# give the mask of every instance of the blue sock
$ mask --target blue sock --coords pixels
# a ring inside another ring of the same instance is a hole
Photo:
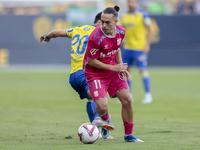
[[[131,92],[132,80],[129,81],[127,81],[128,85],[129,85],[130,93],[133,93]]]
[[[143,82],[145,90],[146,93],[150,93],[150,76],[145,76],[147,77],[143,77]]]
[[[99,115],[96,110],[96,104],[92,99],[92,103],[91,101],[88,101],[86,104],[86,109],[90,122],[92,122],[95,118],[99,116]]]

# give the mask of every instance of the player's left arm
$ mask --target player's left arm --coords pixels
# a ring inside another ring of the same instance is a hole
[[[149,16],[147,15],[144,19],[144,23],[146,27],[147,33],[146,40],[146,44],[143,51],[146,53],[148,53],[150,51],[150,47],[153,34],[151,24],[151,20]]]
[[[58,30],[53,30],[51,31],[47,34],[46,35],[42,35],[40,38],[40,42],[45,41],[45,42],[49,42],[51,38],[64,37],[68,37],[67,32],[66,34],[66,29],[58,29],[60,30],[56,29]]]
[[[123,63],[121,54],[121,50],[120,47],[116,55],[115,59],[117,64]]]
[[[143,51],[146,53],[148,53],[150,51],[150,47],[153,33],[152,30],[151,26],[146,27],[147,29],[147,33],[146,42],[147,40],[146,46],[145,46]]]

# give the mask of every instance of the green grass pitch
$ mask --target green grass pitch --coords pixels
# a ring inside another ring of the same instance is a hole
[[[132,73],[133,85],[132,90],[134,98],[134,120],[135,124],[133,132],[135,136],[143,140],[145,143],[126,143],[123,139],[124,132],[123,125],[121,118],[121,104],[119,104],[117,99],[109,99],[109,112],[112,117],[111,122],[115,125],[116,129],[110,133],[115,138],[111,140],[99,139],[95,144],[82,144],[79,140],[77,134],[78,127],[84,123],[89,122],[85,109],[86,100],[80,100],[78,96],[68,83],[69,72],[0,72],[0,150],[89,150],[133,150],[195,150],[200,149],[200,68],[149,68],[152,86],[152,93],[154,100],[152,104],[146,105],[141,103],[144,96],[144,92],[138,70],[134,69]]]

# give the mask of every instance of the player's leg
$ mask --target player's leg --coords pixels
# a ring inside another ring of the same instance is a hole
[[[101,133],[103,130],[101,128],[105,123],[101,118],[97,112],[96,109],[96,103],[95,103],[93,99],[92,101],[92,97],[89,90],[87,91],[89,92],[87,92],[90,97],[88,99],[86,106],[88,115],[90,119],[91,123],[95,124],[98,128],[99,130],[100,135],[99,133],[99,139],[103,138],[102,137]],[[106,139],[113,139],[113,136],[109,135]],[[105,139],[105,136],[104,137]]]
[[[102,132],[101,130],[102,136],[103,138],[107,138],[109,135],[109,130],[114,130],[114,126],[108,122],[110,122],[110,115],[108,113],[108,107],[107,92],[107,88],[109,84],[109,83],[105,81],[102,79],[93,79],[89,80],[89,79],[87,80],[89,89],[92,96],[97,105],[96,109],[100,117],[94,118],[96,119],[92,122],[98,127],[102,127]]]
[[[151,89],[151,85],[149,73],[147,69],[147,54],[142,52],[137,52],[137,64],[138,68],[139,68],[143,83],[145,94],[145,96],[143,100],[143,103],[146,104],[152,103],[153,99],[152,100]]]
[[[92,98],[92,97],[89,90],[88,86],[86,83],[85,88],[86,91],[87,89],[87,94],[90,96],[87,98],[88,100],[86,104],[86,110],[91,123],[92,123],[95,118],[98,117],[99,117],[99,115],[97,111],[96,110],[96,104]],[[84,82],[88,83],[86,81]]]
[[[99,114],[101,118],[93,120],[95,121],[93,122],[97,125],[100,125],[102,127],[101,132],[102,137],[105,139],[111,138],[112,140],[112,137],[108,135],[110,134],[110,130],[114,130],[114,125],[110,124],[111,117],[108,112],[108,102],[107,98],[103,98],[101,99],[100,99],[96,101],[95,101],[97,105],[97,111]]]
[[[96,103],[92,100],[87,99],[89,100],[86,102],[86,109],[90,122],[92,123],[95,118],[98,117],[99,117],[99,116],[96,110]]]
[[[127,79],[127,82],[129,86],[130,93],[132,100],[133,103],[134,101],[134,100],[132,92],[132,79],[128,81]],[[131,73],[132,67],[132,65],[129,65],[127,69],[128,72]]]
[[[122,107],[122,117],[125,133],[124,140],[127,142],[143,142],[143,141],[139,139],[134,136],[133,135],[133,128],[134,124],[133,117],[133,111],[132,100],[130,95],[130,91],[127,89],[123,89],[125,90],[121,90],[116,93],[116,95],[119,99],[121,101]]]
[[[87,81],[86,83],[85,77],[83,71],[84,70],[78,70],[78,71],[72,74],[70,74],[70,78],[69,80],[70,84],[75,91],[78,92],[80,98],[82,99],[86,98],[89,100],[86,103],[86,111],[88,115],[90,121],[92,122],[95,118],[99,116],[96,110],[96,104],[92,99],[90,94],[88,94],[89,89],[88,88]]]
[[[130,95],[130,92],[129,87],[127,83],[125,78],[122,73],[120,73],[116,72],[113,76],[113,80],[109,89],[108,88],[108,92],[111,97],[115,97],[117,96],[121,102],[122,106],[122,118],[124,126],[125,134],[125,141],[140,142],[142,141],[138,139],[132,135],[133,128],[134,124],[133,119],[133,112],[132,99]]]
[[[127,69],[130,74],[131,72],[132,67],[134,60],[133,54],[134,56],[133,50],[124,49],[123,52],[123,62],[128,64],[128,68]],[[128,81],[127,82],[129,86],[130,92],[132,99],[132,103],[134,100],[132,94],[132,80],[130,80]]]
[[[151,89],[150,84],[150,78],[149,74],[147,70],[142,70],[141,68],[140,72],[142,76],[143,83],[145,91],[145,96],[143,100],[143,104],[147,104],[152,103],[153,99],[151,94],[151,90],[149,89]]]

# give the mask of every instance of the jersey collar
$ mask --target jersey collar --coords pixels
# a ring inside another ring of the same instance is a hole
[[[115,38],[116,34],[116,25],[115,28],[115,35],[113,36],[109,36],[106,34],[104,32],[102,28],[102,25],[100,28],[104,35],[109,38]]]
[[[135,8],[134,12],[133,10],[132,13],[136,13],[138,10],[138,8]],[[128,12],[129,14],[129,11]]]
[[[97,27],[97,25],[93,25],[91,26]]]

